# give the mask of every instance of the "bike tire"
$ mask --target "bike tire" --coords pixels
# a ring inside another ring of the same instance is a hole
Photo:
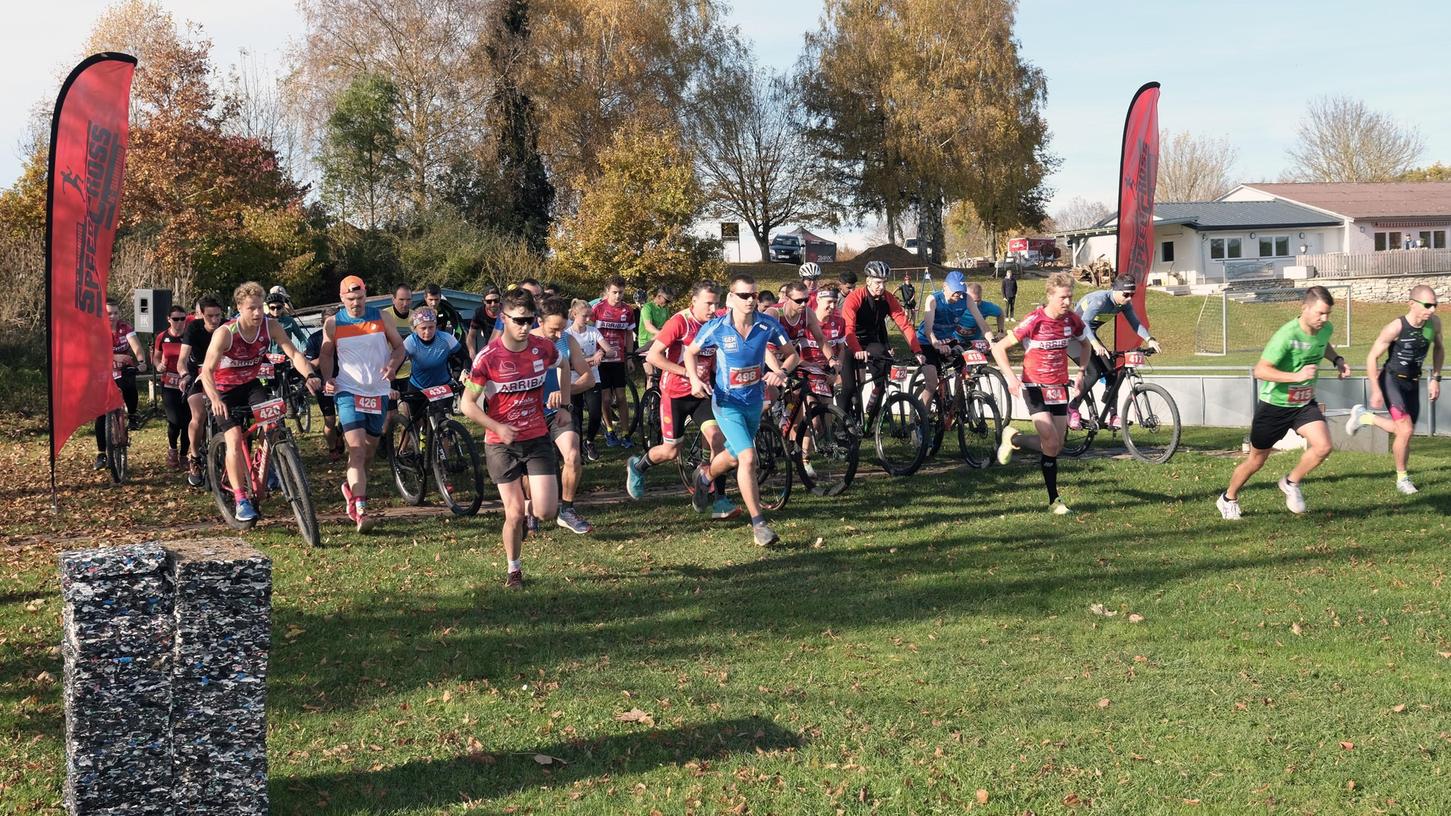
[[[662,406],[662,400],[659,390],[651,388],[647,390],[641,400],[640,409],[640,431],[638,435],[640,443],[644,450],[648,450],[662,442],[661,421],[660,413]]]
[[[310,432],[312,425],[312,412],[310,394],[302,384],[294,384],[290,401],[294,422],[299,433],[301,434]]]
[[[1005,378],[1001,371],[994,367],[987,367],[982,370],[979,380],[976,384],[977,389],[982,391],[992,398],[998,409],[1001,421],[1005,424],[1012,422],[1012,414],[1013,400]]]
[[[678,433],[678,454],[676,460],[680,480],[688,493],[693,493],[695,472],[699,465],[705,464],[708,459],[708,450],[702,434],[693,417],[687,417]]]
[[[769,419],[759,425],[755,437],[756,477],[760,502],[763,509],[773,511],[780,510],[788,503],[791,491],[795,457],[790,447],[774,424]]]
[[[630,407],[630,423],[627,429],[619,436],[626,439],[634,439],[642,426],[641,418],[641,399],[639,391],[632,378],[627,378],[623,388],[625,392],[624,396]]]
[[[932,431],[926,410],[913,395],[899,391],[885,397],[873,423],[873,433],[879,463],[888,474],[894,476],[911,476],[925,462],[930,444]]]
[[[273,464],[282,487],[282,493],[289,505],[298,524],[300,535],[309,546],[320,547],[322,539],[308,480],[295,442],[287,438],[272,444]]]
[[[207,444],[206,457],[206,468],[211,494],[225,524],[233,529],[246,530],[255,526],[255,521],[241,521],[236,518],[232,498],[232,489],[226,471],[226,443],[225,434],[217,433],[211,437]]]
[[[837,496],[850,486],[858,466],[861,436],[851,431],[844,415],[834,404],[812,404],[805,412],[797,427],[793,449],[797,472],[804,487],[817,496]],[[813,453],[809,461],[804,452],[806,439],[813,440]],[[840,470],[826,467],[826,463],[840,463]],[[808,462],[812,463],[812,472],[807,471]]]
[[[1119,414],[1123,419],[1123,432],[1125,444],[1131,454],[1141,461],[1152,464],[1163,464],[1168,462],[1177,450],[1182,432],[1182,426],[1177,405],[1167,390],[1157,384],[1141,383],[1134,386],[1125,400]],[[1165,428],[1165,417],[1158,415],[1161,410],[1166,412],[1169,420],[1167,438],[1160,437],[1151,439],[1148,434]],[[1153,404],[1157,398],[1163,401],[1162,408]],[[1135,426],[1141,430],[1134,431]]]
[[[471,435],[461,423],[450,419],[438,424],[432,446],[433,454],[432,469],[437,486],[446,504],[453,513],[460,516],[473,516],[478,513],[484,494],[484,472],[477,447]]]
[[[995,401],[991,395],[981,390],[974,389],[964,396],[959,394],[959,404],[957,430],[959,449],[962,458],[969,466],[980,469],[989,467],[995,460],[1004,424]]]
[[[411,417],[401,417],[390,430],[388,440],[392,453],[388,458],[393,476],[395,489],[402,501],[414,506],[422,505],[426,494],[428,479],[428,467],[420,437],[418,423]]]
[[[1060,456],[1079,457],[1088,450],[1098,432],[1098,408],[1096,399],[1091,392],[1084,397],[1079,407],[1081,419],[1081,428],[1077,430],[1065,426],[1064,444]]]
[[[129,433],[127,413],[123,410],[113,410],[106,415],[105,427],[106,443],[106,462],[108,472],[113,484],[120,485],[126,481],[128,465]]]

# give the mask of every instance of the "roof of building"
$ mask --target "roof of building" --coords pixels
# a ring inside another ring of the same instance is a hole
[[[1355,219],[1451,216],[1451,182],[1367,182],[1363,183],[1255,183],[1242,186]]]
[[[1341,220],[1320,211],[1279,200],[1263,201],[1161,202],[1154,205],[1155,226],[1184,225],[1196,230],[1262,229],[1340,225]],[[1063,233],[1074,238],[1110,234],[1116,231],[1117,214],[1112,214],[1090,227]]]

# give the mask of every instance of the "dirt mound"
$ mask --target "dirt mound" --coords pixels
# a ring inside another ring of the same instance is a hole
[[[869,248],[852,259],[823,266],[824,274],[833,275],[845,270],[854,271],[860,280],[864,275],[864,269],[867,263],[878,260],[886,262],[894,270],[900,268],[920,268],[926,266],[936,280],[941,280],[947,272],[947,268],[923,259],[912,251],[894,244],[884,244]]]

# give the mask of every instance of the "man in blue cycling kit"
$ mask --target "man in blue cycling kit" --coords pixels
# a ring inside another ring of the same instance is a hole
[[[1094,291],[1080,299],[1074,310],[1088,327],[1096,343],[1087,368],[1079,374],[1081,378],[1076,396],[1069,403],[1068,427],[1075,430],[1081,428],[1081,417],[1078,410],[1085,392],[1102,376],[1114,370],[1113,362],[1106,348],[1097,337],[1098,329],[1121,312],[1135,333],[1156,353],[1161,348],[1134,310],[1132,299],[1137,287],[1136,279],[1127,275],[1119,275],[1113,282],[1111,289]],[[1079,349],[1076,345],[1069,349],[1071,359],[1078,359]],[[1117,414],[1111,409],[1111,427],[1117,427]]]
[[[997,328],[991,331],[992,335],[1000,336],[1005,332],[1004,319],[1004,310],[994,303],[983,300],[981,283],[971,283],[967,287],[969,301],[976,306],[982,317],[995,319]],[[960,341],[966,343],[989,338],[984,336],[984,328],[974,317],[971,311],[967,309],[958,321],[957,334]]]
[[[961,320],[968,319],[982,320],[982,315],[970,297],[961,272],[953,269],[945,278],[943,288],[927,299],[923,318],[916,331],[924,360],[922,367],[923,376],[923,389],[919,396],[925,406],[932,406],[937,386],[938,372],[951,355],[950,346]]]
[[[694,340],[684,350],[684,367],[690,378],[693,396],[700,398],[712,393],[714,417],[725,437],[725,449],[696,471],[693,501],[697,512],[710,505],[713,480],[735,467],[742,500],[750,514],[754,540],[758,546],[769,546],[779,539],[763,517],[756,480],[755,429],[760,425],[765,383],[779,388],[800,360],[793,346],[783,361],[767,351],[770,344],[785,349],[791,342],[778,320],[757,312],[757,287],[753,276],[739,273],[730,279],[728,312],[701,327]],[[696,360],[703,349],[716,349],[714,384],[701,380]]]

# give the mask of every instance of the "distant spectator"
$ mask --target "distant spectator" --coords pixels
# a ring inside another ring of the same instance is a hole
[[[1007,270],[1001,284],[1003,297],[1006,305],[1006,316],[1010,319],[1015,319],[1014,313],[1015,303],[1018,287],[1018,283],[1015,274],[1012,270]]]

